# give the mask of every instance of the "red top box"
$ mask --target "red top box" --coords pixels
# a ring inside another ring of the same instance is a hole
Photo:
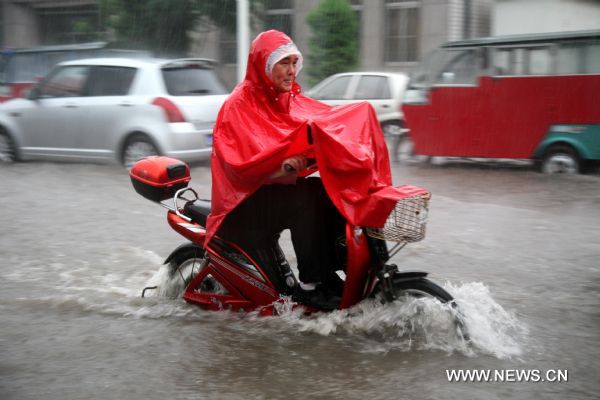
[[[185,163],[177,159],[161,156],[152,156],[141,160],[135,163],[130,172],[130,177],[135,190],[144,197],[155,202],[159,202],[167,199],[173,197],[178,190],[186,187],[191,179],[189,166]]]

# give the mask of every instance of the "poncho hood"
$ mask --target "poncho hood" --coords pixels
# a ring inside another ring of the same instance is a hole
[[[291,39],[283,33],[275,30],[269,30],[258,35],[252,43],[248,59],[245,81],[252,83],[255,87],[260,87],[276,96],[278,95],[273,86],[270,75],[273,65],[282,59],[290,55],[294,54],[299,57],[297,68],[297,74],[301,70],[303,62],[303,57]],[[300,89],[299,85],[295,84],[292,93],[298,93]]]
[[[336,107],[332,107],[302,95],[300,87],[295,81],[290,92],[280,93],[275,90],[266,68],[270,58],[279,48],[282,55],[295,48],[290,38],[281,32],[271,30],[260,34],[252,43],[245,80],[235,88],[220,110],[214,129],[212,164],[212,211],[208,218],[206,244],[211,240],[227,214],[268,181],[270,175],[281,167],[282,161],[291,156],[301,154],[316,158],[319,170],[325,189],[337,208],[350,223],[358,226],[381,227],[398,199],[427,191],[410,186],[393,188],[387,147],[373,107],[365,102]]]

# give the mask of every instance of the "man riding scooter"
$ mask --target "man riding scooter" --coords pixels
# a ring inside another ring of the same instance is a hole
[[[387,150],[372,108],[365,103],[336,112],[334,108],[302,95],[295,77],[302,67],[302,55],[290,38],[281,32],[271,30],[258,35],[251,47],[245,80],[236,87],[221,109],[214,130],[214,148],[212,158],[212,209],[207,221],[207,244],[214,235],[236,242],[252,257],[265,266],[281,292],[291,294],[294,301],[325,310],[338,308],[343,282],[335,272],[344,266],[336,253],[335,239],[344,235],[345,220],[364,226],[381,226],[395,202],[371,195],[392,184]],[[277,268],[280,260],[272,250],[283,229],[289,229],[298,264],[300,284],[287,291]],[[303,177],[310,173],[310,163],[315,157],[322,177]]]

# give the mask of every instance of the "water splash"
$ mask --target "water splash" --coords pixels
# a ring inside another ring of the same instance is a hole
[[[26,307],[34,311],[54,310],[58,312],[81,313],[91,313],[139,318],[192,317],[197,316],[199,309],[190,306],[182,299],[172,300],[169,296],[146,299],[141,298],[142,289],[153,280],[165,280],[166,269],[162,264],[162,258],[154,252],[132,247],[126,247],[109,253],[102,263],[91,265],[88,260],[72,258],[46,264],[38,262],[23,264],[2,273],[0,278],[27,285],[32,289],[15,298],[5,300],[5,304],[18,303],[20,307]],[[124,262],[128,262],[129,268],[121,267]],[[135,264],[131,264],[131,259],[135,260]]]
[[[500,358],[510,358],[522,355],[522,350],[519,344],[527,333],[526,327],[511,313],[503,309],[492,297],[487,287],[480,283],[469,283],[458,286],[448,284],[445,288],[455,296],[458,307],[443,303],[431,298],[402,298],[391,304],[382,305],[374,300],[364,301],[350,309],[305,316],[300,308],[292,308],[291,303],[283,303],[278,309],[280,314],[277,319],[288,325],[290,329],[327,336],[332,335],[349,335],[359,339],[362,344],[362,350],[368,352],[385,352],[393,350],[405,351],[418,350],[437,350],[449,353],[458,352],[468,356],[484,354]],[[468,338],[463,336],[457,323],[458,318],[463,322]]]
[[[445,289],[454,296],[457,306],[442,303],[432,298],[402,298],[391,304],[382,305],[377,300],[367,300],[349,309],[307,315],[289,299],[275,305],[278,316],[274,318],[261,317],[256,313],[248,314],[242,323],[252,324],[257,333],[262,329],[312,333],[325,336],[335,335],[350,336],[361,339],[363,351],[374,352],[397,350],[403,351],[416,350],[437,350],[450,353],[457,352],[470,356],[485,354],[500,358],[519,357],[522,353],[521,344],[527,334],[527,328],[511,312],[507,311],[493,299],[488,287],[481,283],[476,282],[459,285],[446,284]],[[147,284],[159,286],[156,295],[173,297],[174,293],[183,291],[179,276],[170,276],[166,267],[162,267]]]
[[[279,316],[274,318],[259,317],[254,313],[241,318],[237,314],[208,312],[188,304],[178,296],[183,290],[181,276],[171,273],[156,254],[139,249],[128,248],[107,257],[103,266],[90,266],[85,259],[69,264],[53,263],[42,266],[34,265],[4,273],[3,278],[35,285],[55,279],[55,286],[41,296],[20,297],[14,300],[20,303],[27,303],[34,309],[54,309],[67,312],[88,312],[137,318],[181,318],[187,320],[223,321],[228,320],[260,335],[264,333],[270,336],[274,330],[288,335],[300,332],[351,339],[360,344],[359,351],[371,352],[435,350],[451,353],[456,352],[469,356],[483,354],[501,358],[519,357],[528,332],[526,326],[494,300],[488,288],[483,283],[446,284],[445,289],[455,297],[458,308],[427,298],[402,300],[392,304],[382,305],[375,301],[364,301],[350,309],[306,316],[289,301],[278,305]],[[466,340],[457,330],[456,317],[464,322],[470,338]],[[126,271],[121,268],[122,259],[131,259],[132,252],[137,263]],[[146,293],[148,298],[141,299],[141,290],[147,286],[158,286],[158,290]],[[140,270],[135,274],[130,274],[131,269]]]
[[[459,351],[469,353],[469,345],[458,332],[456,324],[456,311],[448,304],[441,304],[437,300],[428,298],[406,298],[400,299],[392,304],[381,305],[377,300],[366,300],[348,310],[339,310],[328,313],[317,313],[309,316],[303,315],[302,310],[285,307],[279,310],[280,314],[277,318],[294,330],[302,332],[308,332],[326,336],[332,335],[351,336],[360,341],[362,350],[368,352],[386,352],[392,350],[440,350],[448,352]]]
[[[527,326],[516,318],[515,314],[506,310],[493,299],[488,287],[481,283],[476,282],[457,286],[449,284],[445,287],[455,298],[460,310],[461,315],[468,330],[472,346],[482,352],[500,358],[508,358],[520,356],[524,352],[519,343],[523,343],[529,331]]]
[[[185,289],[186,278],[185,275],[181,274],[176,271],[175,272],[171,271],[168,265],[162,265],[159,269],[146,284],[146,287],[156,288],[148,292],[147,297],[162,297],[177,298],[181,296]]]

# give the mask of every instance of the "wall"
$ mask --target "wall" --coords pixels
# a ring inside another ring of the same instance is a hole
[[[594,0],[499,0],[495,3],[492,24],[492,35],[498,35],[532,33],[568,31],[594,29],[600,29],[600,1]]]
[[[40,42],[37,19],[33,9],[24,5],[20,5],[6,1],[2,1],[4,7],[3,14],[4,43],[2,43],[2,47],[7,48],[17,48],[38,46]]]

